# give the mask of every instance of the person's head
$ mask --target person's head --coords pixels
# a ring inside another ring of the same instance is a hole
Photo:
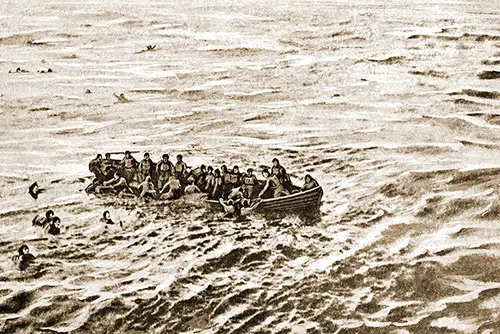
[[[34,183],[30,185],[29,190],[30,192],[35,193],[37,192],[39,187],[38,186],[37,182],[34,182]]]
[[[182,162],[183,156],[180,154],[178,154],[177,157],[176,156],[178,162]]]
[[[224,173],[227,172],[227,166],[226,165],[222,165],[220,169],[222,170],[220,171]]]
[[[97,157],[95,157],[99,160],[103,159],[102,158],[102,154],[97,154]]]
[[[52,219],[54,216],[54,212],[52,210],[48,210],[45,215],[47,219]]]
[[[168,162],[169,158],[168,154],[164,154],[162,155],[162,159],[164,162]]]
[[[276,158],[275,157],[272,161],[274,167],[278,167],[280,164],[278,159]]]
[[[109,153],[105,153],[105,159],[111,159],[111,154]]]
[[[125,151],[125,157],[130,158],[131,156],[131,155],[130,151]]]
[[[144,159],[147,160],[151,159],[150,158],[150,155],[147,151],[144,155]]]
[[[190,176],[192,177],[189,177],[187,181],[189,185],[194,185],[195,181],[194,177]]]
[[[202,172],[206,172],[206,167],[203,163],[200,167],[200,169]]]
[[[279,170],[274,168],[272,170],[272,174],[278,176],[279,172]]]
[[[208,166],[207,168],[207,172],[210,173],[214,172],[213,171],[213,167],[212,166]]]
[[[234,174],[235,173],[238,173],[239,171],[239,167],[236,165],[235,165],[232,170]]]
[[[55,227],[60,228],[61,226],[61,221],[59,217],[54,217],[52,221],[52,223]]]
[[[264,169],[262,172],[262,175],[266,178],[268,178],[270,175],[270,173],[268,169]]]
[[[107,210],[103,212],[103,218],[107,220],[110,219],[110,212]]]
[[[24,255],[29,254],[30,251],[28,246],[25,244],[23,244],[18,250],[19,255]]]
[[[313,177],[312,179],[311,175],[307,174],[305,177],[305,182],[308,183],[313,181]]]
[[[252,168],[248,168],[247,171],[247,173],[249,176],[253,174],[253,169]]]
[[[222,176],[221,175],[220,170],[219,169],[215,169],[214,171],[214,175],[218,177]]]

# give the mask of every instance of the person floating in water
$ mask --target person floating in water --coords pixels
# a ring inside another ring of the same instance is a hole
[[[40,189],[37,182],[33,182],[35,183],[31,184],[28,190],[28,192],[32,198],[37,199],[39,194],[45,192],[45,189]]]
[[[117,98],[119,104],[120,103],[126,103],[131,101],[125,97],[124,93],[122,93],[118,95],[115,93],[112,94]]]
[[[224,217],[231,217],[236,218],[248,215],[252,213],[260,204],[262,200],[260,199],[256,201],[253,205],[249,199],[232,200],[232,199],[225,201],[220,197],[219,202],[223,207],[225,212]]]
[[[301,191],[306,191],[315,188],[319,186],[318,182],[314,179],[313,179],[311,175],[307,174],[305,177],[305,181],[304,185],[301,189]]]
[[[61,233],[61,221],[59,217],[53,217],[53,219],[49,222],[44,225],[44,231],[52,235],[57,235]]]
[[[225,212],[224,217],[230,218],[233,217],[235,218],[241,215],[241,207],[238,202],[234,201],[235,200],[230,199],[226,201],[222,198],[221,199],[220,197],[219,202],[222,206]]]
[[[100,219],[101,223],[102,223],[106,225],[115,225],[115,222],[111,219],[111,215],[109,211],[107,210],[103,212],[103,217]],[[119,223],[119,224],[121,228],[123,228],[123,224],[121,220]]]
[[[45,216],[42,216],[38,214],[34,217],[32,221],[32,225],[35,226],[43,227],[47,224],[51,222],[54,218],[54,211],[52,210],[48,210],[45,214]]]
[[[18,250],[18,255],[15,255],[11,258],[13,262],[17,265],[18,265],[20,270],[23,271],[32,263],[36,260],[36,257],[30,253],[29,247],[27,245],[23,244]]]

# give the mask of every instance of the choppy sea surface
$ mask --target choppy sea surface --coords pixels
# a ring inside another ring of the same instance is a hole
[[[500,6],[496,0],[387,1],[282,1],[62,1],[1,1],[0,6],[0,260],[0,333],[496,333],[500,332],[500,161]],[[262,166],[277,156],[299,185],[306,172],[317,178],[325,193],[320,214],[313,219],[290,215],[274,217],[251,216],[237,222],[206,210],[196,197],[169,203],[149,203],[88,197],[83,190],[91,178],[86,163],[98,153],[133,150],[137,159],[148,150],[155,161],[164,153],[183,153],[188,164]],[[63,235],[51,236],[30,225],[33,216],[51,207],[63,221]],[[22,273],[9,259],[24,242],[37,257],[37,263]],[[29,184],[35,181],[48,190],[35,201],[25,193]],[[123,220],[123,227],[104,227],[98,220],[107,208],[115,221]],[[113,94],[123,93],[131,102],[119,104]],[[148,45],[156,45],[153,51],[140,52]]]

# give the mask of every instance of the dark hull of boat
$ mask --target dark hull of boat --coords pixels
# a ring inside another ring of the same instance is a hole
[[[294,212],[301,211],[300,212],[317,210],[321,204],[321,199],[323,195],[323,191],[321,187],[317,187],[307,191],[295,193],[291,195],[277,198],[264,199],[254,211],[264,213],[284,213],[292,211]],[[212,200],[206,200],[207,204],[213,207],[214,209],[223,210],[222,206],[218,201]]]

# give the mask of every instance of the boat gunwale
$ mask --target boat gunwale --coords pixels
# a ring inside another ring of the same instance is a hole
[[[303,197],[301,196],[313,194],[318,191],[323,192],[322,187],[318,186],[311,189],[304,191],[302,191],[285,196],[275,198],[263,199],[259,205],[260,206],[263,204],[268,204],[279,203],[280,201],[293,199],[299,197]],[[207,203],[212,204],[220,204],[219,201],[215,200],[206,200]],[[319,199],[321,199],[322,195],[321,195]]]

